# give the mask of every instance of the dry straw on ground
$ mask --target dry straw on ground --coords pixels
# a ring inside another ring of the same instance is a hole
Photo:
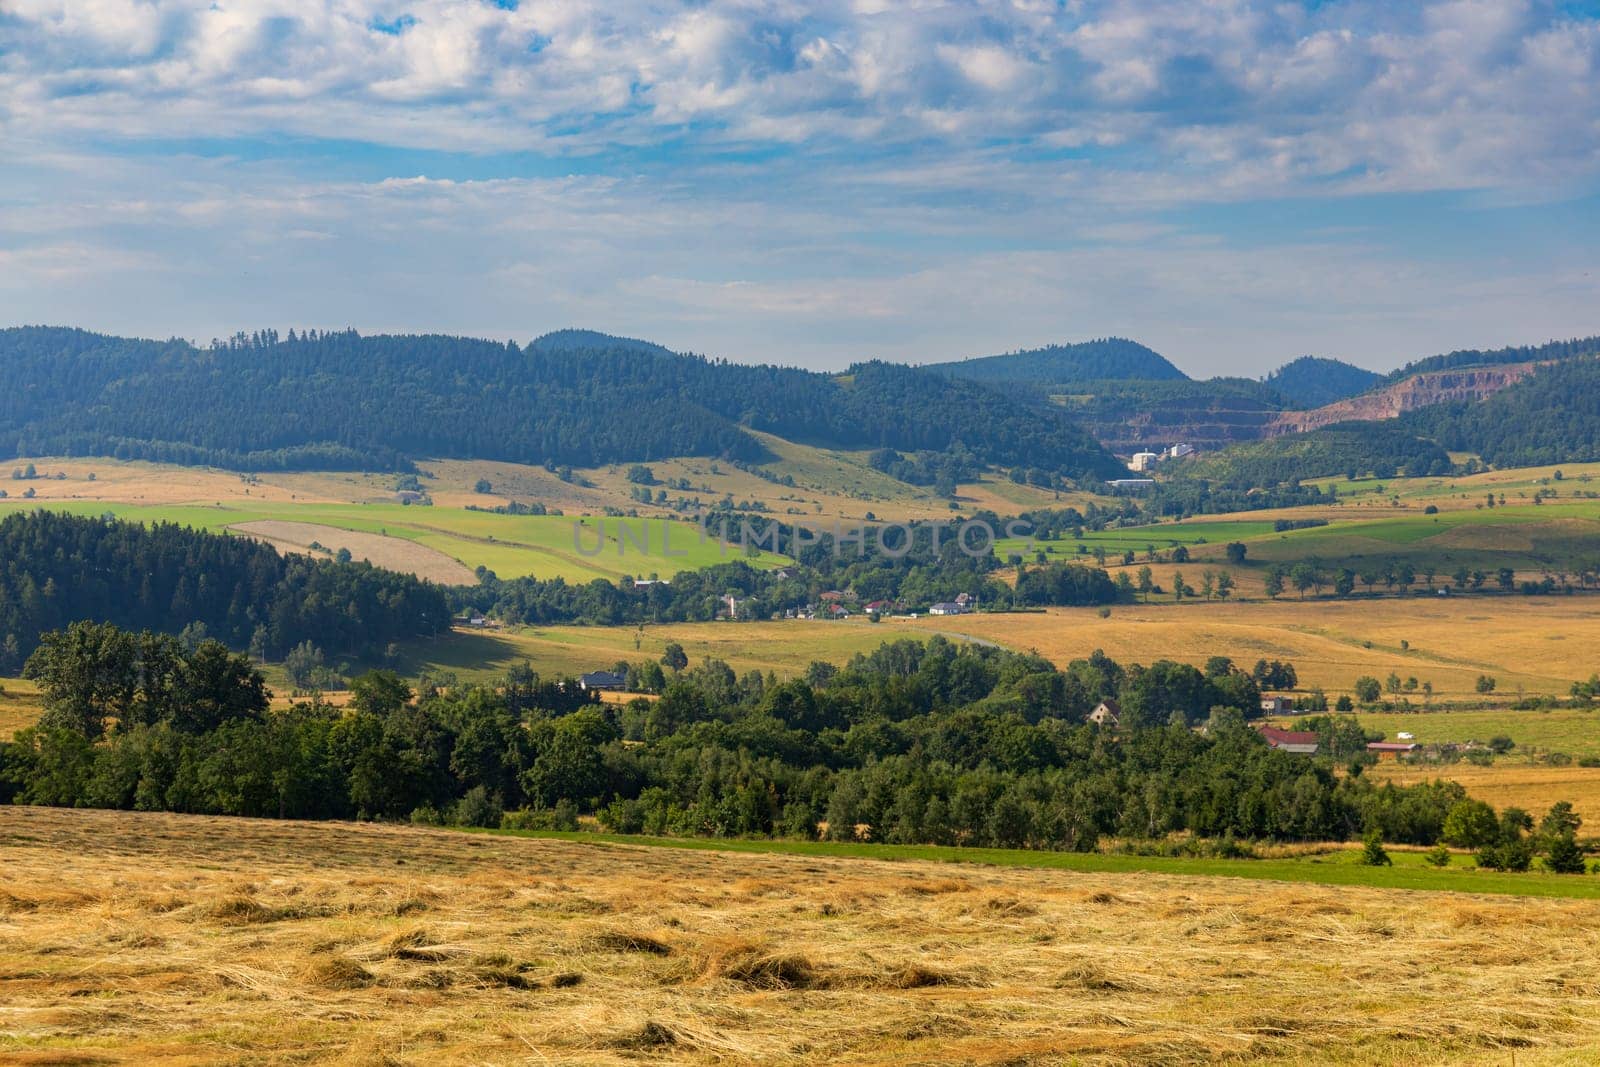
[[[0,810],[0,1062],[691,1063],[1513,1063],[1595,1063],[1600,1048],[1600,905],[1588,902],[1476,897],[1147,875],[1098,875],[618,847],[465,835],[439,830],[15,808]]]

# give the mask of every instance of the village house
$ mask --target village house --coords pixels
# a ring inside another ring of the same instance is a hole
[[[1086,717],[1086,721],[1100,727],[1108,729],[1116,729],[1120,724],[1121,709],[1116,701],[1108,699],[1103,701]]]
[[[587,690],[598,690],[621,691],[626,689],[627,682],[626,675],[620,672],[604,671],[596,671],[581,675],[579,681],[580,688]]]
[[[960,604],[953,602],[940,602],[932,605],[929,610],[930,615],[957,615],[965,613],[965,608]]]
[[[1285,730],[1263,725],[1256,728],[1270,747],[1282,751],[1298,754],[1313,755],[1318,751],[1320,737],[1314,732]]]

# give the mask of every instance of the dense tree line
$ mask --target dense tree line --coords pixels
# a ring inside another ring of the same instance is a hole
[[[415,578],[361,564],[287,556],[258,541],[198,531],[174,524],[141,524],[36,511],[0,518],[0,671],[15,672],[36,646],[41,634],[84,618],[105,621],[127,628],[175,633],[192,626],[232,647],[275,658],[304,640],[339,653],[376,654],[390,642],[439,633],[449,627],[449,607],[441,590]]]
[[[1511,346],[1495,350],[1459,350],[1414,361],[1392,372],[1384,379],[1385,383],[1395,383],[1421,373],[1514,363],[1563,360],[1600,353],[1600,336],[1558,341],[1552,341],[1539,345]]]
[[[1412,477],[1447,474],[1453,469],[1450,457],[1438,441],[1418,435],[1410,425],[1395,421],[1342,423],[1306,433],[1290,435],[1237,446],[1182,462],[1174,468],[1174,480],[1206,480],[1227,488],[1242,490],[1297,484],[1302,480],[1334,476],[1391,478],[1400,475]]]
[[[722,662],[675,666],[659,700],[600,706],[574,687],[551,684],[522,669],[500,686],[411,689],[395,675],[378,671],[355,681],[346,711],[308,703],[285,713],[263,714],[259,675],[223,650],[202,650],[232,673],[239,700],[209,700],[197,715],[149,680],[152,655],[181,679],[193,660],[153,639],[82,627],[46,641],[29,666],[45,687],[46,720],[0,748],[0,801],[285,817],[373,817],[496,824],[507,807],[529,809],[515,823],[549,825],[591,811],[614,830],[719,835],[777,835],[1071,849],[1092,849],[1104,834],[1147,839],[1177,832],[1250,838],[1342,839],[1375,827],[1391,840],[1430,844],[1444,835],[1464,794],[1456,784],[1375,787],[1361,774],[1336,775],[1330,762],[1273,751],[1244,723],[1260,696],[1251,676],[1220,656],[1201,669],[1169,662],[1123,666],[1098,653],[1059,670],[1037,656],[933,640],[890,643],[839,670],[817,663],[805,678],[785,682],[753,672],[740,678]],[[1107,697],[1121,701],[1122,727],[1116,733],[1084,723],[1086,714]]]
[[[841,377],[776,366],[748,366],[671,353],[657,346],[571,330],[527,345],[441,336],[362,336],[353,331],[242,334],[200,350],[182,341],[137,341],[51,327],[0,330],[0,353],[13,383],[0,400],[0,431],[23,454],[101,454],[254,469],[276,466],[405,469],[409,457],[433,456],[581,466],[700,454],[759,461],[766,451],[745,427],[830,446],[944,452],[960,441],[980,462],[1012,465],[1046,458],[1052,470],[1077,479],[1113,476],[1117,462],[1057,408],[1017,400],[924,370],[882,363],[860,364]]]

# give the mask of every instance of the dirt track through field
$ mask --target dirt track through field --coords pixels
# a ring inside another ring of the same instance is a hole
[[[476,575],[462,563],[435,549],[401,538],[346,530],[326,525],[282,520],[257,520],[234,524],[228,528],[274,545],[284,551],[322,556],[310,547],[314,542],[333,552],[348,548],[354,560],[368,560],[375,566],[415,576],[446,585],[476,585]]]

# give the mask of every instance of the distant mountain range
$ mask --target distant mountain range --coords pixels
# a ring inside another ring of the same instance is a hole
[[[1398,419],[1396,435],[1371,436],[1369,450],[1405,453],[1396,464],[1440,469],[1440,448],[1479,453],[1492,462],[1556,462],[1600,456],[1600,361],[1600,338],[1428,357],[1385,377],[1336,360],[1302,356],[1263,379],[1191,380],[1157,352],[1127,339],[1109,338],[921,367],[866,361],[841,374],[704,359],[646,341],[573,328],[545,334],[525,344],[436,335],[362,336],[354,331],[240,334],[202,349],[184,341],[119,338],[65,327],[0,329],[0,362],[9,388],[0,392],[0,437],[20,455],[106,455],[249,470],[320,469],[406,470],[419,458],[487,459],[575,468],[697,455],[757,464],[773,461],[754,430],[806,445],[874,451],[880,470],[970,470],[972,464],[1040,471],[1082,483],[1114,477],[1124,470],[1116,455],[1182,441],[1209,452],[1268,438],[1290,439],[1355,422]],[[1327,451],[1290,444],[1253,452],[1252,470],[1277,473]],[[1346,426],[1336,453],[1351,457],[1353,437]]]

